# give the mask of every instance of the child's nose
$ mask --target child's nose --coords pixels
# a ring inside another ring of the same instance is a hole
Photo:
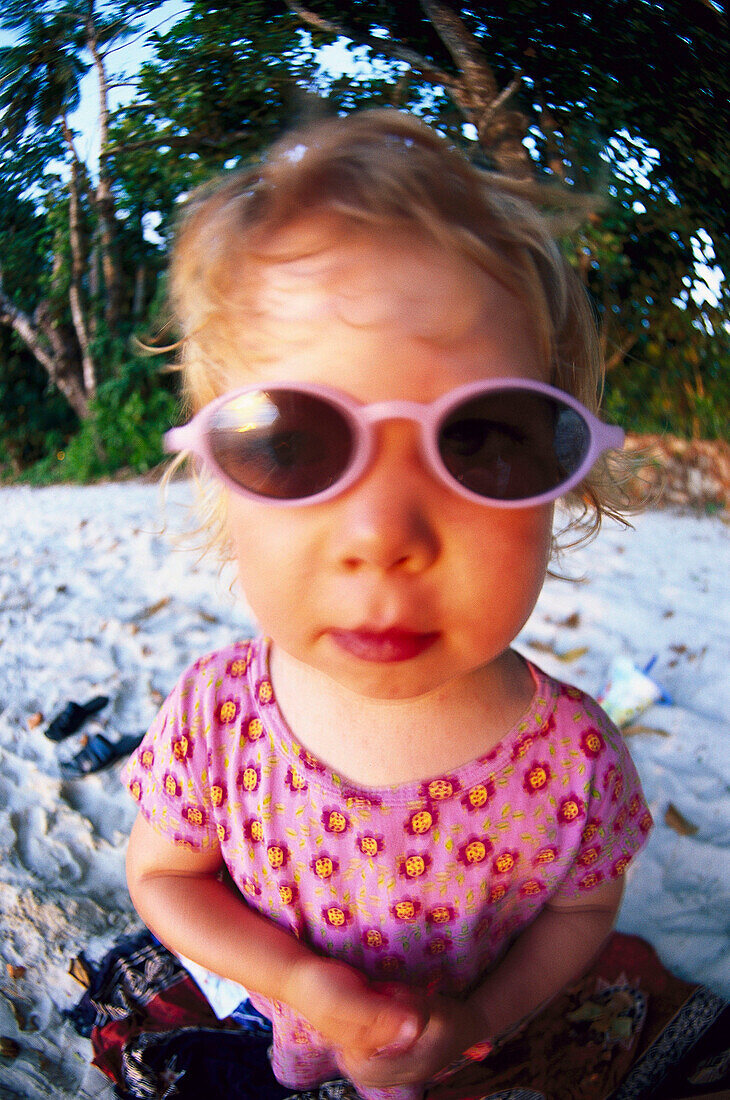
[[[398,570],[407,573],[417,573],[426,569],[438,558],[441,546],[438,519],[438,498],[441,491],[424,465],[416,444],[401,441],[399,446],[387,445],[380,450],[371,467],[364,476],[340,501],[338,532],[338,557],[347,568],[370,566],[383,571]]]

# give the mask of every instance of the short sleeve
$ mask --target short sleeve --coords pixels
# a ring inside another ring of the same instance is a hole
[[[124,767],[121,778],[136,802],[140,811],[152,826],[175,843],[201,850],[216,842],[216,829],[211,810],[211,796],[206,784],[209,755],[201,697],[204,691],[194,667],[182,676],[160,710],[140,745]]]
[[[620,733],[594,703],[601,718],[582,734],[582,749],[592,760],[592,773],[585,789],[585,805],[578,807],[581,817],[582,827],[572,860],[555,896],[572,899],[607,881],[618,878],[625,873],[630,862],[646,843],[653,821],[645,799],[637,771]],[[567,805],[562,810],[568,815],[575,807]]]

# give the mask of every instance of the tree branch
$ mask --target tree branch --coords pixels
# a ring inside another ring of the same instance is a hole
[[[367,46],[377,53],[406,64],[431,83],[445,86],[451,90],[459,83],[457,78],[440,69],[416,52],[398,43],[364,33],[354,31],[340,24],[334,23],[301,6],[296,0],[285,0],[287,7],[305,23],[325,33],[343,37]]]
[[[237,131],[230,134],[215,138],[199,133],[195,133],[183,135],[169,134],[160,134],[155,137],[121,144],[108,146],[107,151],[109,155],[162,146],[181,149],[189,148],[197,148],[202,145],[212,148],[221,148],[250,137],[250,131]]]

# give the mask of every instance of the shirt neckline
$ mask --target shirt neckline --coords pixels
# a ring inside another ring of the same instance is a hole
[[[558,690],[556,682],[530,660],[520,654],[532,676],[534,688],[531,700],[522,715],[492,749],[448,771],[398,784],[370,785],[356,782],[338,773],[299,742],[280,710],[273,687],[270,665],[271,639],[261,636],[255,647],[255,657],[250,666],[256,685],[265,679],[271,687],[272,695],[261,717],[268,718],[266,724],[279,749],[284,748],[284,756],[303,761],[305,780],[340,797],[347,793],[386,797],[389,802],[409,802],[422,797],[430,785],[439,780],[449,779],[458,791],[467,791],[485,777],[495,775],[513,762],[515,748],[522,738],[539,735],[549,721],[557,706]]]

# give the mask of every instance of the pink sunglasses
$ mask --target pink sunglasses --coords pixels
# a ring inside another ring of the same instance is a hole
[[[334,388],[298,382],[246,387],[226,394],[203,408],[186,426],[169,430],[164,439],[168,452],[190,451],[234,491],[261,502],[287,506],[324,502],[349,489],[367,469],[376,451],[376,423],[402,418],[420,425],[422,453],[432,472],[450,489],[475,502],[506,508],[534,506],[553,500],[581,482],[603,451],[622,447],[624,430],[604,424],[572,396],[544,383],[522,379],[499,379],[470,383],[453,390],[429,404],[406,401],[390,401],[364,405]]]

